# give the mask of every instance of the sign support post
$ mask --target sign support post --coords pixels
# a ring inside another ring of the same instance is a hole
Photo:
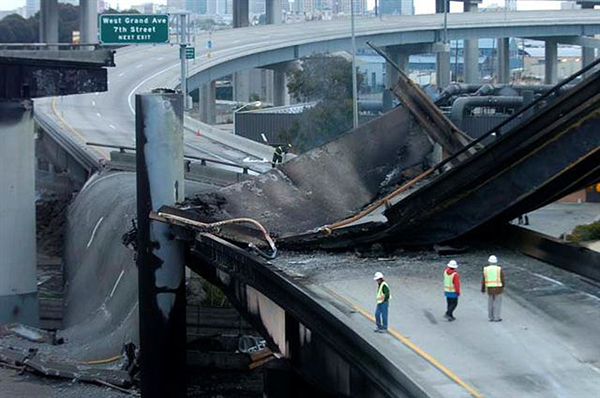
[[[183,99],[184,109],[188,109],[187,79],[187,69],[186,50],[188,42],[187,31],[187,14],[183,13],[180,16],[180,50],[181,72],[181,82],[180,84],[183,95]]]

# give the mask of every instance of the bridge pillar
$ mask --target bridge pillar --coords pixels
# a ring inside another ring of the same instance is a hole
[[[584,67],[590,64],[595,58],[595,48],[583,47],[582,48],[582,67]],[[592,3],[580,3],[582,9],[594,9],[594,4]],[[591,73],[589,72],[584,76],[587,76]]]
[[[468,39],[464,41],[464,49],[463,47],[464,55],[464,83],[479,83],[479,56],[478,39]],[[478,3],[472,3],[471,0],[466,0],[464,3],[464,12],[478,12]]]
[[[287,85],[287,79],[285,69],[281,68],[273,69],[273,102],[274,106],[284,106],[290,104],[290,97]]]
[[[80,6],[80,40],[81,44],[98,44],[98,0],[79,0]],[[93,50],[93,47],[89,48]]]
[[[557,41],[552,39],[545,39],[545,84],[556,84],[558,79],[557,76],[557,68],[558,64],[557,57]]]
[[[450,84],[451,78],[451,69],[450,65],[451,59],[449,51],[445,51],[436,53],[436,85],[438,89],[442,89]],[[444,13],[444,9],[449,13],[450,4],[449,0],[436,0],[436,13]]]
[[[266,24],[282,24],[282,0],[266,0]]]
[[[509,42],[509,38],[497,38],[498,56],[498,79],[499,83],[504,84],[508,84],[510,79],[510,57]]]
[[[39,314],[37,294],[37,276],[35,192],[35,180],[34,131],[31,101],[18,101],[0,102],[0,266],[0,325],[16,322],[37,326],[39,321]]]
[[[399,77],[399,73],[391,64],[386,62],[385,69],[385,88],[383,94],[383,108],[384,112],[393,108],[393,95],[390,90],[397,82]],[[386,52],[391,59],[405,74],[409,74],[409,54],[403,51],[401,46],[386,46]]]
[[[149,219],[150,211],[157,211],[162,205],[171,205],[184,200],[183,123],[183,95],[169,92],[136,95],[136,147],[138,250],[137,260],[139,295],[139,320],[141,383],[141,395],[147,398],[170,397],[186,397],[186,337],[184,265],[184,249],[182,243],[174,238],[168,225]]]
[[[233,0],[233,28],[245,27],[249,26],[249,0]]]
[[[583,47],[581,48],[582,52],[582,67],[584,67],[588,65],[595,60],[596,56],[595,55],[595,48],[587,47]],[[590,74],[590,72],[589,71],[586,75],[586,76]]]
[[[204,84],[199,91],[199,106],[200,120],[205,123],[212,125],[216,124],[216,114],[215,110],[216,92],[216,81],[213,80],[209,83]]]
[[[46,0],[40,2],[40,26],[39,24],[40,40],[41,43],[59,43],[59,31],[58,27],[59,21],[58,4],[58,0]]]

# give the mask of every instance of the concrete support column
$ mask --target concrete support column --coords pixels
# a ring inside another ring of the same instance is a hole
[[[233,28],[245,27],[249,26],[249,0],[233,0]]]
[[[449,51],[445,51],[436,53],[436,84],[438,89],[442,89],[450,84],[451,78],[451,69],[450,65],[451,59]],[[444,13],[445,8],[449,14],[450,7],[449,0],[436,0],[436,13]]]
[[[200,120],[205,123],[213,125],[216,124],[216,113],[215,109],[216,93],[216,81],[210,81],[212,82],[203,85],[199,91]]]
[[[595,55],[595,48],[586,47],[582,47],[582,67],[584,67],[588,65],[595,60],[596,56]],[[585,76],[589,75],[590,73],[591,72],[587,72]],[[595,69],[597,68],[592,68]]]
[[[290,97],[287,85],[286,73],[284,68],[278,68],[273,70],[273,102],[274,106],[284,106],[290,104]]]
[[[239,102],[248,102],[250,95],[250,70],[245,70],[243,71],[235,72],[232,76],[233,96],[233,100]]]
[[[498,56],[498,75],[499,83],[504,84],[508,84],[510,79],[510,57],[509,42],[509,38],[497,38]]]
[[[34,130],[31,101],[0,102],[0,308],[0,325],[15,322],[38,326],[39,314],[37,296],[36,251],[35,181]]]
[[[266,10],[266,24],[282,24],[282,0],[265,0]]]
[[[186,323],[185,316],[184,247],[180,241],[175,240],[168,225],[150,220],[149,214],[164,205],[173,205],[184,200],[183,123],[183,96],[179,93],[136,94],[136,155],[138,242],[137,266],[138,270],[141,385],[141,395],[147,398],[186,397]]]
[[[479,82],[479,56],[478,39],[469,39],[464,41],[463,55],[464,63],[464,79],[465,83],[475,84]],[[477,12],[478,8],[477,3],[471,3],[471,0],[464,1],[464,12]]]
[[[557,76],[557,69],[558,65],[557,54],[557,40],[547,39],[545,41],[545,84],[556,84],[558,79]]]
[[[393,108],[393,95],[390,90],[397,82],[399,77],[399,73],[391,64],[386,62],[385,71],[385,81],[384,83],[385,89],[383,93],[383,108],[385,112]],[[409,73],[409,58],[410,54],[402,51],[402,47],[398,46],[391,46],[386,48],[386,52],[393,62],[400,67],[400,69],[408,75]]]
[[[94,44],[98,43],[98,0],[79,0],[80,8],[80,34],[81,44]]]
[[[58,0],[45,0],[40,2],[40,43],[59,43],[59,31],[58,27],[59,22],[58,5]]]

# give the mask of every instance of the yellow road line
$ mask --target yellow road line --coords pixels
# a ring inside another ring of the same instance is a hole
[[[62,124],[74,134],[82,140],[85,145],[87,141],[84,136],[71,126],[60,114],[57,107],[57,99],[58,98],[54,97],[51,102],[53,112]],[[109,155],[103,150],[92,146],[92,149],[101,155],[103,159],[108,159]]]
[[[484,396],[474,388],[459,377],[450,370],[435,359],[435,358],[405,337],[398,332],[390,328],[388,332],[407,347],[420,356],[432,365],[457,384],[469,392],[473,397],[481,398]],[[375,323],[375,317],[370,313],[346,298],[336,293],[330,289],[324,286],[320,286],[332,296],[348,305],[353,309],[374,323]]]

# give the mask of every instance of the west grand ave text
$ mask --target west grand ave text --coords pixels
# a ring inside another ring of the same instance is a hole
[[[124,24],[129,25],[140,24],[147,25],[152,24],[156,24],[163,25],[168,23],[168,19],[163,17],[151,17],[143,16],[145,17],[125,16],[104,16],[101,18],[102,24],[113,25],[120,25]]]

